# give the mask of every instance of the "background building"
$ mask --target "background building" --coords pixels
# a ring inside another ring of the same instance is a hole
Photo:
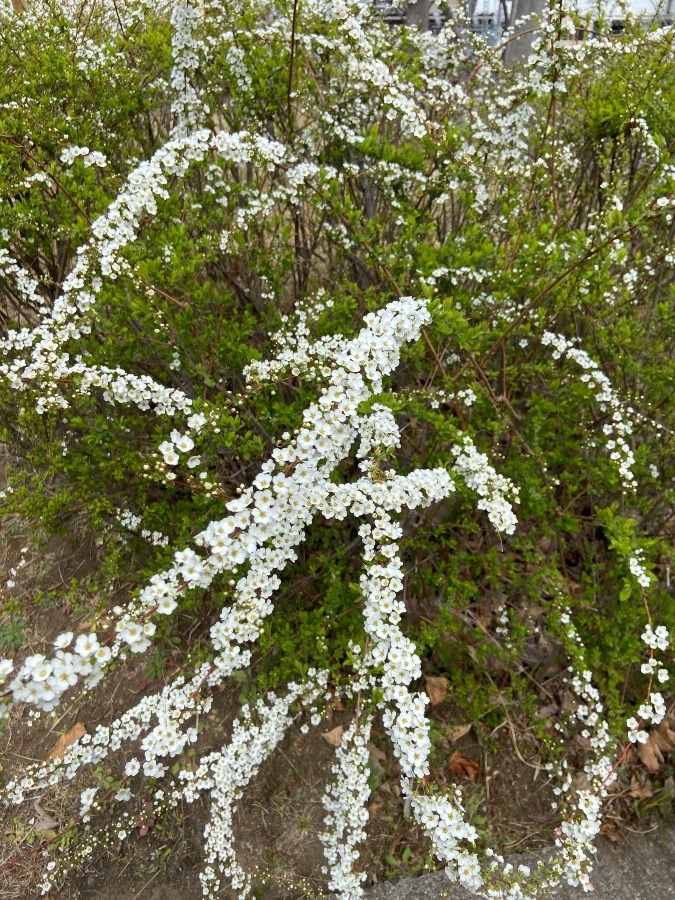
[[[546,0],[410,0],[374,0],[374,6],[390,24],[407,24],[434,31],[439,30],[455,13],[460,12],[469,17],[471,31],[482,35],[489,44],[498,44],[505,30],[520,19],[528,20],[515,29],[523,34],[509,43],[505,51],[505,57],[509,62],[527,57],[536,34],[532,29],[532,17],[541,14],[546,6]],[[629,5],[632,12],[648,23],[655,20],[665,25],[675,21],[675,0],[631,0]],[[610,21],[613,32],[619,32],[623,29],[624,12],[614,0],[578,0],[579,13],[588,15],[592,24],[598,21],[600,7],[605,19]]]

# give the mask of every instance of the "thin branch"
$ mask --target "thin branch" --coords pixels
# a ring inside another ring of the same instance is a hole
[[[291,26],[291,40],[288,78],[287,99],[287,115],[289,127],[289,133],[291,126],[291,99],[293,79],[295,53],[296,33],[296,28],[298,0],[293,0],[293,8]]]

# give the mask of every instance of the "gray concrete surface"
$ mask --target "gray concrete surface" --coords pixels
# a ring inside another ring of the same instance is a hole
[[[605,900],[675,900],[675,824],[646,834],[634,834],[621,844],[613,844],[601,838],[598,843],[598,851],[592,879],[596,892],[589,894],[578,888],[563,887],[541,895],[552,900],[579,900],[584,897]],[[456,900],[468,900],[477,897],[464,889],[450,883],[443,872],[379,885],[366,892],[367,900]],[[520,863],[531,865],[538,857],[531,854],[510,856],[509,861],[516,865]]]

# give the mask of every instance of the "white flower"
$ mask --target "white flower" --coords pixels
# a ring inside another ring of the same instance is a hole
[[[64,649],[70,645],[73,639],[73,632],[66,632],[57,636],[53,643],[57,649]]]
[[[81,804],[81,810],[80,815],[84,815],[92,806],[97,790],[96,788],[87,788],[81,792],[80,798]]]
[[[111,659],[112,653],[109,647],[105,646],[99,646],[93,655],[96,662],[100,665],[104,665]]]
[[[160,763],[155,759],[149,759],[143,765],[143,771],[145,775],[149,777],[160,778],[166,773],[168,767]]]
[[[75,652],[79,655],[86,658],[94,654],[100,646],[96,634],[92,633],[90,634],[82,634],[77,637],[75,644]]]
[[[14,665],[12,660],[6,659],[2,659],[0,662],[0,678],[4,679],[13,669]]]
[[[172,435],[172,439],[177,450],[186,453],[194,448],[194,441],[187,435],[183,435],[173,432]]]
[[[53,670],[53,666],[52,663],[46,661],[40,663],[31,670],[31,678],[36,682],[43,682],[50,676]]]
[[[26,674],[30,674],[37,666],[44,662],[46,658],[43,654],[36,654],[29,656],[25,659],[23,667]]]
[[[645,644],[652,649],[658,649],[664,651],[668,650],[669,642],[669,634],[665,626],[659,625],[654,631],[648,623],[641,637]]]
[[[168,597],[164,597],[159,600],[157,604],[157,612],[158,612],[164,615],[168,615],[172,613],[175,609],[177,605],[176,601]]]
[[[131,645],[142,640],[144,635],[142,625],[132,621],[127,621],[120,630],[120,637],[130,645]]]
[[[136,775],[140,770],[140,762],[136,759],[131,759],[126,763],[124,771],[126,775],[132,777]]]
[[[649,587],[651,583],[650,577],[640,562],[636,557],[629,558],[629,567],[631,572],[642,587]]]

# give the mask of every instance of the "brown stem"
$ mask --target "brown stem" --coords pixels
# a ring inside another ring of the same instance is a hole
[[[296,27],[298,0],[293,0],[293,8],[291,26],[291,40],[288,78],[287,99],[287,114],[289,129],[289,133],[291,126],[291,98],[293,78],[295,50],[296,36]]]

